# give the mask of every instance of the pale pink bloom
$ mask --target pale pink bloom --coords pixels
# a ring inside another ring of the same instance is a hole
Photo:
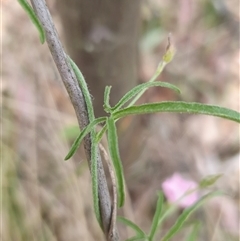
[[[181,174],[175,172],[172,176],[165,180],[162,184],[162,189],[169,203],[174,203],[180,199],[187,192],[197,188],[198,184],[195,181],[184,178]],[[185,208],[190,206],[196,202],[199,198],[197,191],[194,191],[183,198],[177,203],[179,207]]]

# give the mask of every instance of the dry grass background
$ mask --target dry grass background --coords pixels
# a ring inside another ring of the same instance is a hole
[[[47,240],[51,241],[80,240],[104,240],[93,213],[89,171],[82,151],[72,160],[64,163],[63,159],[69,148],[69,140],[61,133],[64,128],[77,123],[74,113],[46,45],[41,46],[35,29],[16,1],[1,0],[2,8],[2,31],[3,35],[2,50],[2,78],[1,82],[2,108],[1,124],[3,129],[1,135],[2,151],[1,169],[2,181],[1,236],[3,241]],[[130,196],[123,213],[148,230],[156,201],[156,191],[161,189],[161,182],[176,170],[198,181],[205,175],[217,173],[225,173],[215,187],[223,190],[231,195],[221,198],[212,200],[194,217],[206,223],[198,240],[222,241],[238,239],[239,211],[239,126],[228,121],[210,117],[166,114],[143,117],[146,129],[142,133],[140,141],[133,143],[135,161],[130,163],[124,160],[126,179]],[[204,7],[209,1],[199,1],[182,0],[177,2],[152,0],[143,4],[143,16],[145,27],[156,23],[161,8],[161,25],[165,30],[161,32],[145,31],[141,40],[141,68],[139,75],[142,81],[149,79],[162,55],[168,31],[172,31],[178,52],[174,60],[163,73],[161,80],[168,81],[179,86],[183,92],[181,97],[158,89],[147,92],[145,98],[149,101],[168,99],[180,99],[216,104],[239,110],[239,36],[238,28],[239,16],[237,11],[238,1],[225,1],[231,14],[229,19],[216,20],[210,18]],[[61,29],[53,1],[48,1],[59,32],[61,37]],[[127,130],[128,122],[122,124],[122,131]],[[174,221],[174,217],[164,226],[165,229]],[[183,234],[175,240],[183,240]],[[153,43],[159,37],[159,43]]]

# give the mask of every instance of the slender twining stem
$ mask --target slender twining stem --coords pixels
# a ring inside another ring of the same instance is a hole
[[[54,61],[58,69],[60,75],[69,95],[71,101],[75,110],[79,125],[80,129],[84,129],[89,123],[89,119],[88,112],[84,98],[83,94],[79,85],[75,74],[64,51],[51,17],[45,1],[43,0],[31,0],[32,5],[37,17],[41,24],[44,30],[46,36],[46,40],[48,45]],[[111,201],[104,171],[103,169],[101,157],[99,153],[99,149],[97,147],[96,152],[97,165],[98,177],[98,185],[99,205],[101,216],[101,222],[107,239],[109,231],[111,220],[111,216],[112,210],[111,205]],[[91,135],[87,135],[84,139],[84,146],[89,165],[91,168],[91,158],[92,144]],[[119,239],[113,236],[114,241]]]

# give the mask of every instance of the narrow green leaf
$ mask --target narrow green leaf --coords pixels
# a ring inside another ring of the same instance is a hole
[[[162,192],[159,192],[159,196],[158,199],[155,213],[153,219],[149,235],[149,241],[153,241],[155,235],[157,230],[158,226],[162,211],[163,203],[163,196]]]
[[[124,241],[144,241],[148,240],[144,237],[139,236],[136,236],[132,237]]]
[[[94,113],[91,96],[88,89],[85,79],[77,65],[74,62],[69,56],[67,56],[70,64],[77,78],[78,82],[83,94],[87,109],[87,112],[90,124],[89,123],[90,126],[92,122],[92,126],[91,128],[85,127],[89,129],[84,131],[86,132],[79,138],[78,142],[75,142],[80,144],[81,140],[86,133],[90,131],[91,147],[91,166],[92,188],[94,205],[94,209],[96,217],[102,229],[103,229],[103,227],[100,216],[99,202],[98,193],[98,186],[97,165],[98,162],[97,159],[99,157],[98,152],[98,144],[95,142],[96,138],[96,133],[95,128],[94,126],[99,123],[102,122],[106,121],[106,117],[102,117],[97,119],[95,119]],[[73,148],[74,152],[76,149]]]
[[[107,125],[105,124],[99,132],[97,133],[96,138],[96,143],[99,143],[101,140],[104,134],[107,129]],[[107,117],[106,118],[107,120]]]
[[[185,197],[198,190],[198,188],[194,188],[188,191],[183,195],[175,202],[171,204],[170,205],[166,203],[167,204],[163,204],[163,206],[162,210],[164,210],[164,211],[159,218],[158,223],[158,230],[159,230],[164,221],[165,220],[175,212],[179,209],[179,202],[185,198]]]
[[[160,240],[162,241],[168,241],[180,231],[183,225],[187,220],[192,213],[207,201],[207,199],[220,195],[222,195],[222,192],[216,191],[217,192],[212,192],[207,194],[203,196],[200,200],[190,207],[184,210],[175,223],[168,231],[165,236]]]
[[[180,90],[175,86],[171,84],[164,82],[149,82],[138,85],[125,94],[119,101],[112,109],[112,111],[114,111],[118,110],[126,103],[135,96],[139,94],[139,93],[143,94],[148,88],[153,87],[159,86],[162,87],[169,88],[179,93],[180,93]]]
[[[88,118],[89,116],[89,122],[91,122],[95,119],[93,107],[91,96],[87,86],[87,84],[83,75],[81,71],[72,59],[68,56],[67,55],[70,64],[76,76],[80,87],[82,91],[87,108]]]
[[[222,177],[223,174],[217,174],[215,175],[211,175],[207,176],[203,179],[200,181],[199,186],[200,188],[204,188],[208,187],[212,185],[221,177]]]
[[[101,227],[102,228],[103,228],[102,225],[100,213],[99,203],[98,188],[98,177],[97,162],[98,164],[97,157],[98,147],[97,143],[92,143],[91,148],[91,171],[92,187],[93,199],[94,207],[94,211],[99,224]],[[92,137],[95,138],[95,133],[92,133]]]
[[[107,121],[108,137],[108,142],[110,154],[113,164],[116,177],[117,181],[118,202],[118,206],[121,207],[123,206],[125,197],[124,186],[124,180],[123,169],[122,164],[120,158],[118,146],[117,132],[114,120],[112,117],[109,117]]]
[[[133,229],[136,233],[136,238],[145,238],[146,236],[145,232],[137,225],[128,219],[120,216],[119,217],[118,215],[117,220],[123,223]]]
[[[107,86],[105,87],[104,96],[104,109],[108,114],[111,109],[111,107],[109,103],[110,96],[111,86]]]
[[[190,233],[186,239],[186,241],[197,241],[199,236],[199,232],[201,225],[201,223],[200,222],[196,222],[195,225],[194,223],[192,229]]]
[[[39,37],[42,44],[45,42],[45,33],[41,24],[36,15],[34,11],[30,5],[26,0],[18,0],[19,3],[27,14],[33,23],[36,27],[39,33]]]
[[[240,123],[240,113],[236,111],[229,109],[217,106],[203,104],[199,103],[189,102],[190,103],[179,101],[165,101],[167,102],[154,103],[128,107],[117,111],[113,113],[113,116],[115,120],[129,115],[138,114],[144,114],[160,112],[177,112],[193,114],[202,114],[221,117],[227,119],[235,121],[239,123]]]
[[[74,142],[70,150],[66,156],[64,160],[67,160],[71,158],[75,153],[79,147],[82,141],[87,134],[91,132],[91,131],[95,126],[96,125],[105,121],[106,121],[106,117],[102,117],[98,118],[93,121],[87,126],[82,130]]]
[[[161,229],[161,225],[163,224],[164,220],[165,220],[175,212],[178,210],[179,206],[177,204],[173,204],[170,206],[167,204],[166,203],[163,207],[164,211],[165,210],[160,217],[158,221],[157,231],[160,231]]]
[[[66,138],[68,140],[72,140],[77,138],[80,133],[80,130],[78,125],[71,125],[64,127],[64,129],[60,132],[60,136],[63,138]]]

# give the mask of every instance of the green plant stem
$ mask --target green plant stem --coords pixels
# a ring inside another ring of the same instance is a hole
[[[154,82],[161,73],[162,72],[164,68],[167,64],[166,62],[162,60],[159,64],[155,73],[149,81],[150,82]],[[143,94],[146,91],[144,90],[142,91],[132,100],[128,106],[129,107],[134,105],[139,99]]]

